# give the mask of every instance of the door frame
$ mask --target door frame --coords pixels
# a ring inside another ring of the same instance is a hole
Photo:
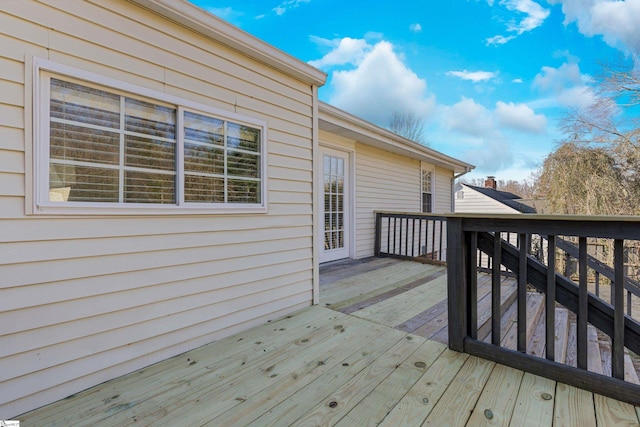
[[[318,177],[319,183],[318,200],[319,232],[317,238],[319,263],[329,262],[334,260],[324,259],[324,156],[333,154],[345,157],[345,196],[346,200],[344,204],[345,211],[344,216],[345,229],[346,257],[337,259],[351,258],[355,258],[355,234],[356,230],[355,223],[355,150],[347,148],[326,144],[320,144],[320,153]]]

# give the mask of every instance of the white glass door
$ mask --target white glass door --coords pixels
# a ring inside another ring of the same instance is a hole
[[[323,153],[323,220],[321,262],[325,262],[349,257],[349,223],[351,215],[349,209],[349,154],[327,149]]]

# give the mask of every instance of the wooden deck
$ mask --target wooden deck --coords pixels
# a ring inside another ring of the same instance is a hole
[[[386,259],[376,259],[363,262],[323,266],[321,273],[321,305],[309,308],[111,381],[20,417],[21,426],[123,426],[127,425],[232,426],[423,426],[623,426],[640,425],[640,408],[450,350],[443,343],[446,339],[446,279],[445,268]]]

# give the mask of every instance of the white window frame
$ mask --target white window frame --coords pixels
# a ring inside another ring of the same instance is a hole
[[[268,204],[267,195],[268,182],[267,173],[267,137],[268,127],[265,121],[219,109],[160,92],[40,58],[33,58],[33,169],[34,173],[33,186],[33,214],[103,215],[168,214],[258,213],[266,213]],[[119,203],[79,202],[62,202],[49,200],[49,154],[50,150],[49,129],[50,123],[49,110],[50,88],[49,82],[51,77],[143,100],[173,107],[177,111],[176,132],[177,142],[175,204]],[[256,204],[238,203],[184,203],[184,172],[183,167],[184,145],[184,131],[182,127],[183,111],[189,111],[227,121],[260,129],[260,184],[261,202]]]
[[[422,166],[420,173],[420,213],[435,213],[435,198],[434,194],[435,178],[435,172],[433,168]],[[424,212],[423,207],[423,197],[425,193],[431,194],[431,212]],[[425,173],[430,173],[430,186],[429,191],[425,191],[424,184],[424,179],[423,177]]]

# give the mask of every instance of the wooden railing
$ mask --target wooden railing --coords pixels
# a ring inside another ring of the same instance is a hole
[[[624,347],[640,355],[640,323],[625,312],[625,290],[628,295],[633,286],[632,281],[625,280],[624,265],[624,240],[640,240],[640,221],[632,218],[568,217],[547,217],[527,215],[449,215],[447,222],[449,345],[451,349],[472,354],[545,377],[640,406],[640,387],[624,380]],[[588,238],[611,238],[614,253],[611,279],[611,303],[588,291],[588,280],[590,270],[587,243]],[[500,294],[504,268],[517,277],[517,349],[501,348],[501,335]],[[562,305],[576,315],[577,332],[576,345],[577,368],[555,362],[555,313],[557,305]],[[526,300],[528,287],[545,295],[545,324],[546,356],[542,358],[527,353],[527,319]],[[479,252],[492,258],[491,311],[491,343],[478,340],[477,285]],[[592,325],[611,338],[612,348],[611,377],[588,371],[588,324]],[[558,236],[571,236],[577,239],[578,257],[578,284],[557,272],[557,259]],[[531,240],[537,236],[546,236],[546,263],[531,254]],[[517,244],[509,243],[500,236],[504,233],[518,233]]]
[[[441,215],[424,214],[376,212],[375,227],[375,256],[384,256],[405,259],[421,260],[429,262],[442,263],[446,262],[446,217]]]

